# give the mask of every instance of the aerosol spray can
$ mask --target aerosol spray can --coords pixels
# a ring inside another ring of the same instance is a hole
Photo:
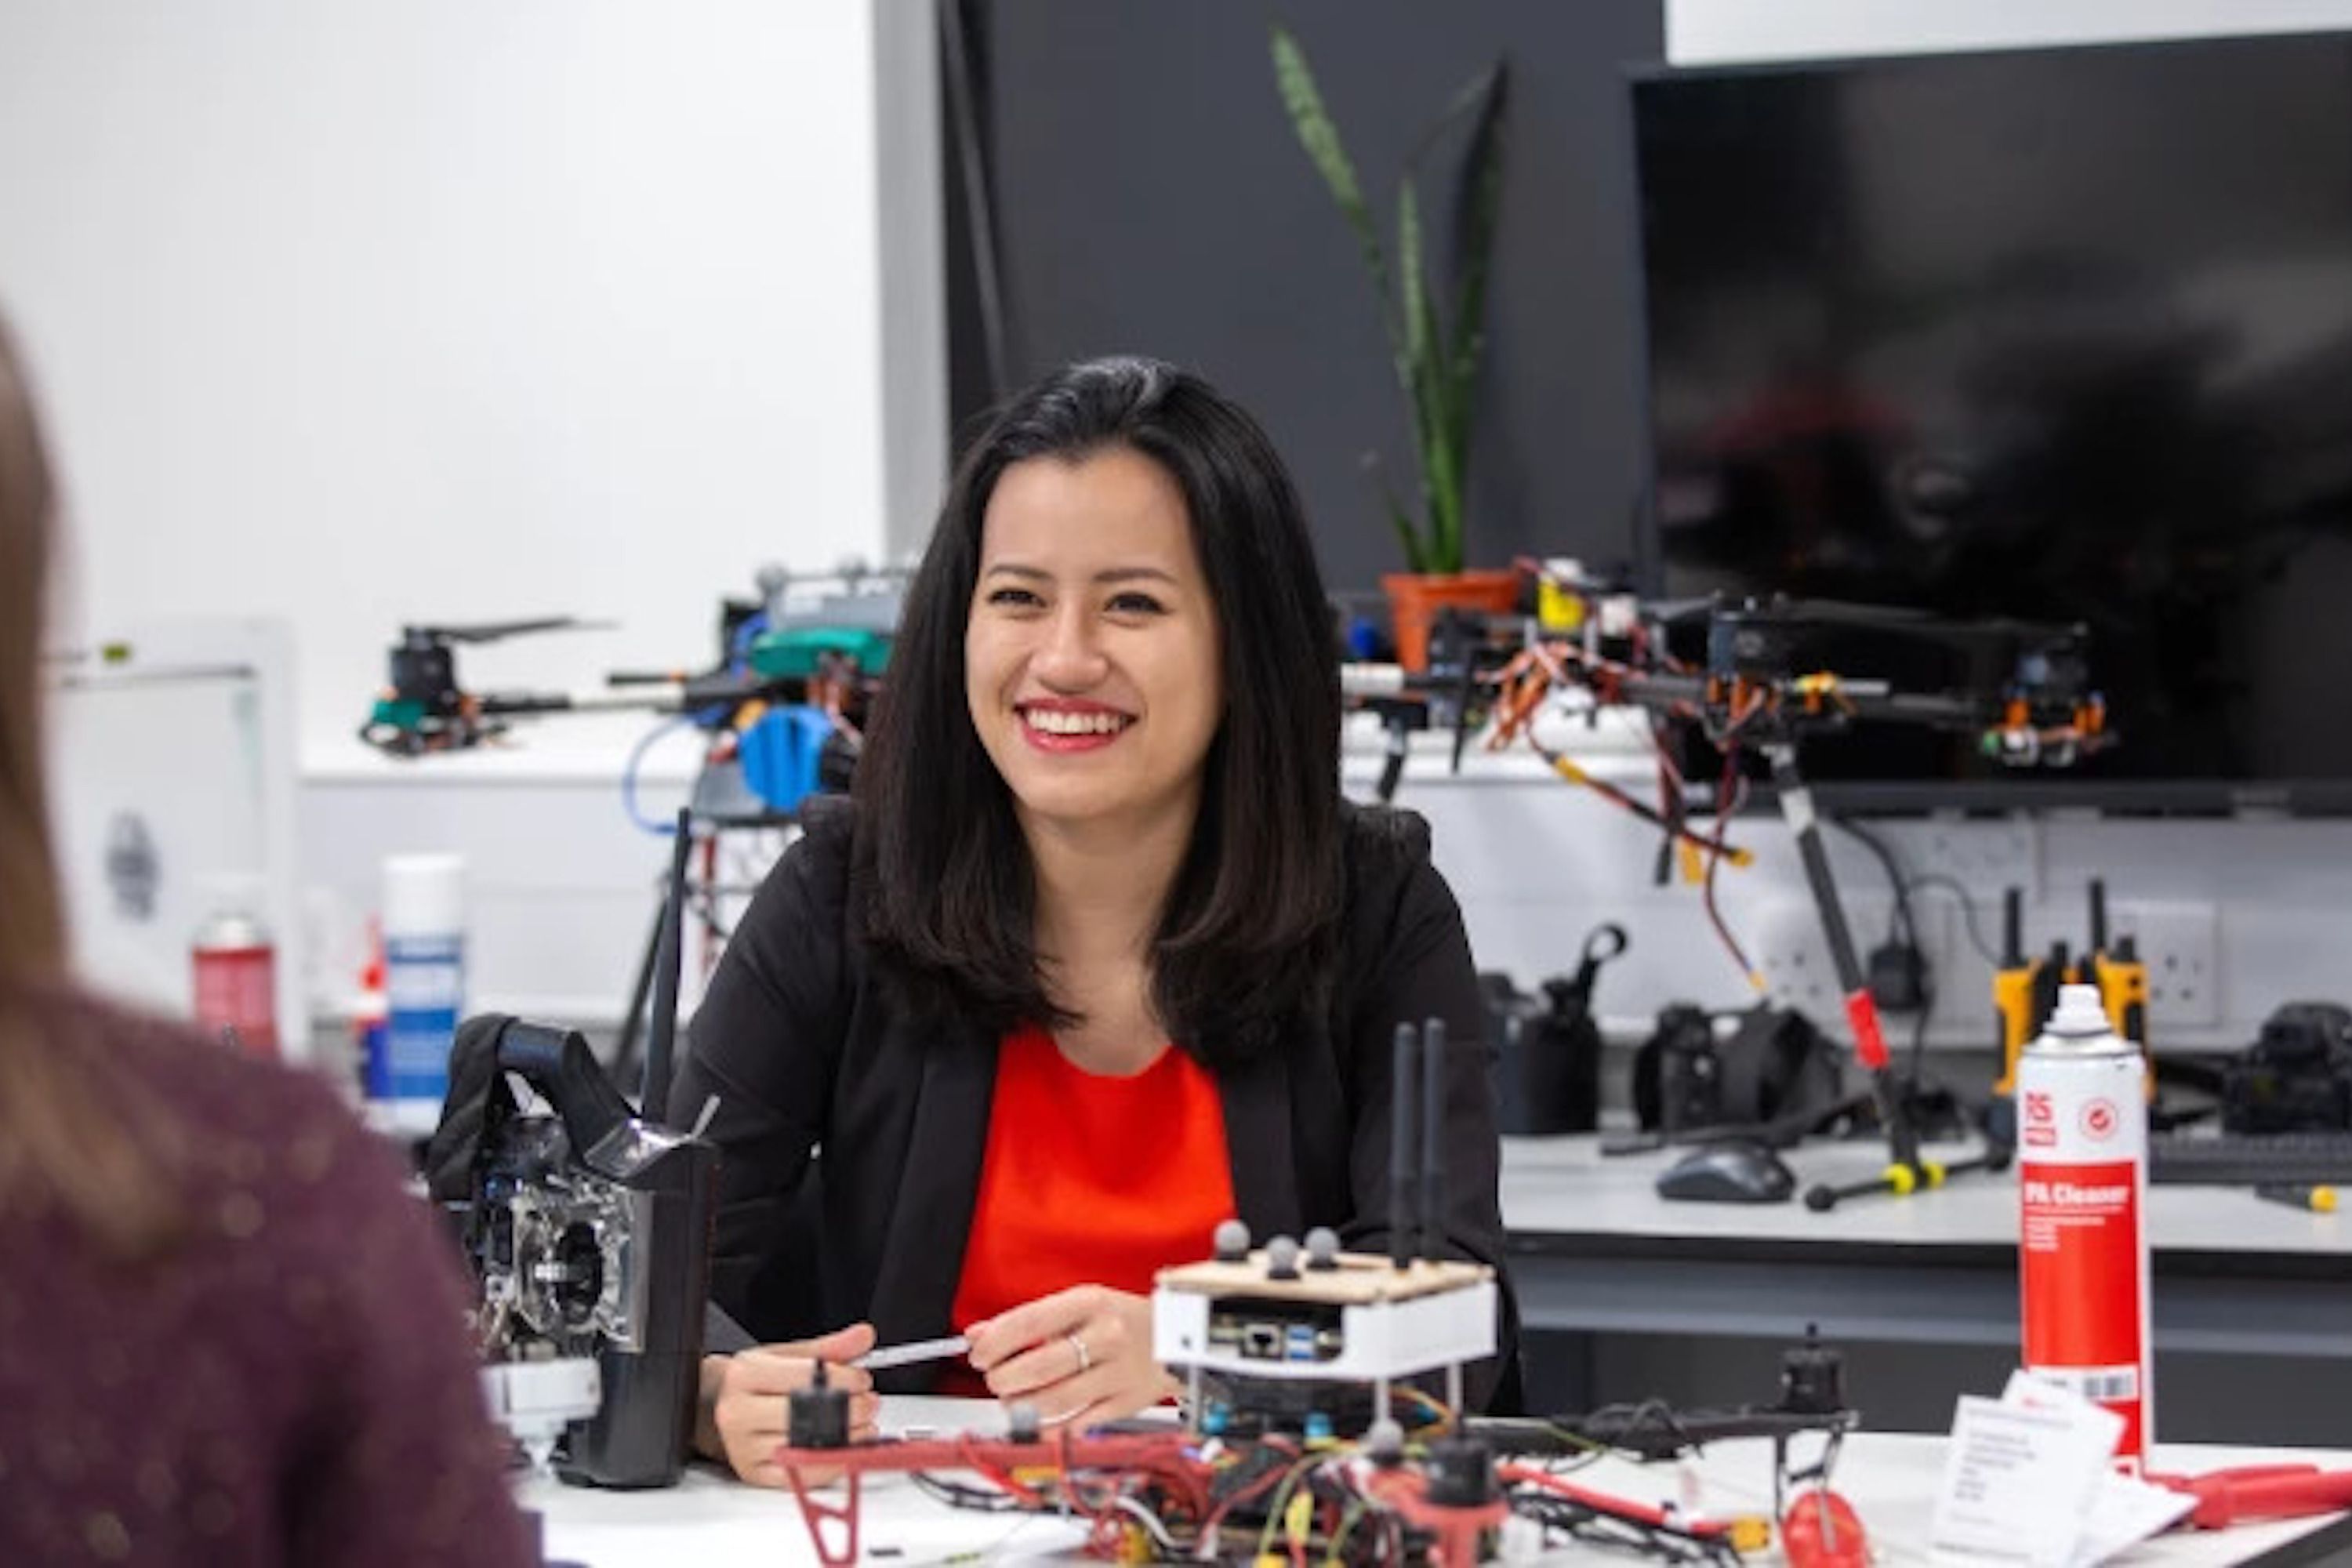
[[[381,1052],[363,1065],[367,1097],[377,1105],[377,1121],[403,1132],[431,1131],[448,1088],[448,1058],[464,1001],[464,860],[452,853],[387,856],[383,864],[382,931],[387,1015]]]
[[[362,1095],[372,1100],[386,1098],[376,1093],[376,1085],[388,1068],[388,1013],[386,967],[380,922],[373,919],[368,923],[365,955],[360,974],[359,988],[352,1000],[351,1026],[352,1054]]]
[[[2153,1422],[2149,1250],[2146,1228],[2147,1144],[2143,1058],[2135,1045],[2113,1032],[2095,985],[2066,984],[2042,1034],[2028,1045],[2020,1060],[2016,1094],[2021,1214],[2022,1363],[2027,1371],[2116,1412],[2126,1422],[2116,1457],[2135,1470],[2143,1467]]]
[[[224,907],[212,911],[199,928],[191,944],[194,1016],[200,1026],[252,1055],[274,1058],[280,1053],[276,1021],[276,958],[274,942],[257,917],[240,908]]]

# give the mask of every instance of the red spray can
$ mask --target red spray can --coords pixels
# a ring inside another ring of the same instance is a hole
[[[277,1026],[275,945],[259,921],[239,910],[216,911],[202,924],[192,944],[194,1016],[198,1024],[217,1035],[231,1036],[250,1054],[274,1058],[280,1054]]]
[[[2116,1458],[2134,1470],[2143,1468],[2153,1423],[2149,1250],[2146,1228],[2147,1144],[2143,1057],[2131,1042],[2113,1033],[2095,985],[2062,986],[2056,1012],[2021,1057],[2016,1092],[2021,1221],[2022,1363],[2027,1371],[2116,1412],[2126,1420]]]

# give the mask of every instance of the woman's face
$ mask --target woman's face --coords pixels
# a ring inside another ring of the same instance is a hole
[[[1217,616],[1198,561],[1182,492],[1159,463],[1129,447],[1113,446],[1074,462],[1048,456],[1016,462],[1002,473],[984,512],[979,573],[968,619],[965,650],[968,702],[976,731],[1025,819],[1068,826],[1145,826],[1196,809],[1202,766],[1223,710]]]

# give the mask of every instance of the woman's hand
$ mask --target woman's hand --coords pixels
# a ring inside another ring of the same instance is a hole
[[[789,1484],[782,1468],[772,1461],[773,1451],[786,1440],[789,1394],[811,1384],[817,1363],[825,1363],[828,1385],[850,1392],[851,1441],[867,1440],[876,1436],[879,1402],[867,1372],[844,1364],[875,1347],[875,1330],[862,1321],[813,1340],[760,1346],[730,1355],[709,1355],[703,1360],[696,1447],[707,1458],[724,1460],[742,1480],[757,1485],[780,1488]],[[834,1475],[803,1472],[803,1482],[822,1485]]]
[[[1022,1305],[965,1331],[971,1342],[970,1361],[999,1400],[1033,1403],[1045,1425],[1089,1425],[1130,1415],[1176,1394],[1179,1384],[1151,1359],[1151,1303],[1144,1297],[1087,1284]]]

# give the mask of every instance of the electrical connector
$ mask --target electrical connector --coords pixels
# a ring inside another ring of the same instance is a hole
[[[1927,1000],[1928,967],[1924,954],[1915,944],[1891,941],[1872,951],[1866,962],[1866,981],[1873,997],[1883,1011],[1908,1013],[1922,1010]]]

